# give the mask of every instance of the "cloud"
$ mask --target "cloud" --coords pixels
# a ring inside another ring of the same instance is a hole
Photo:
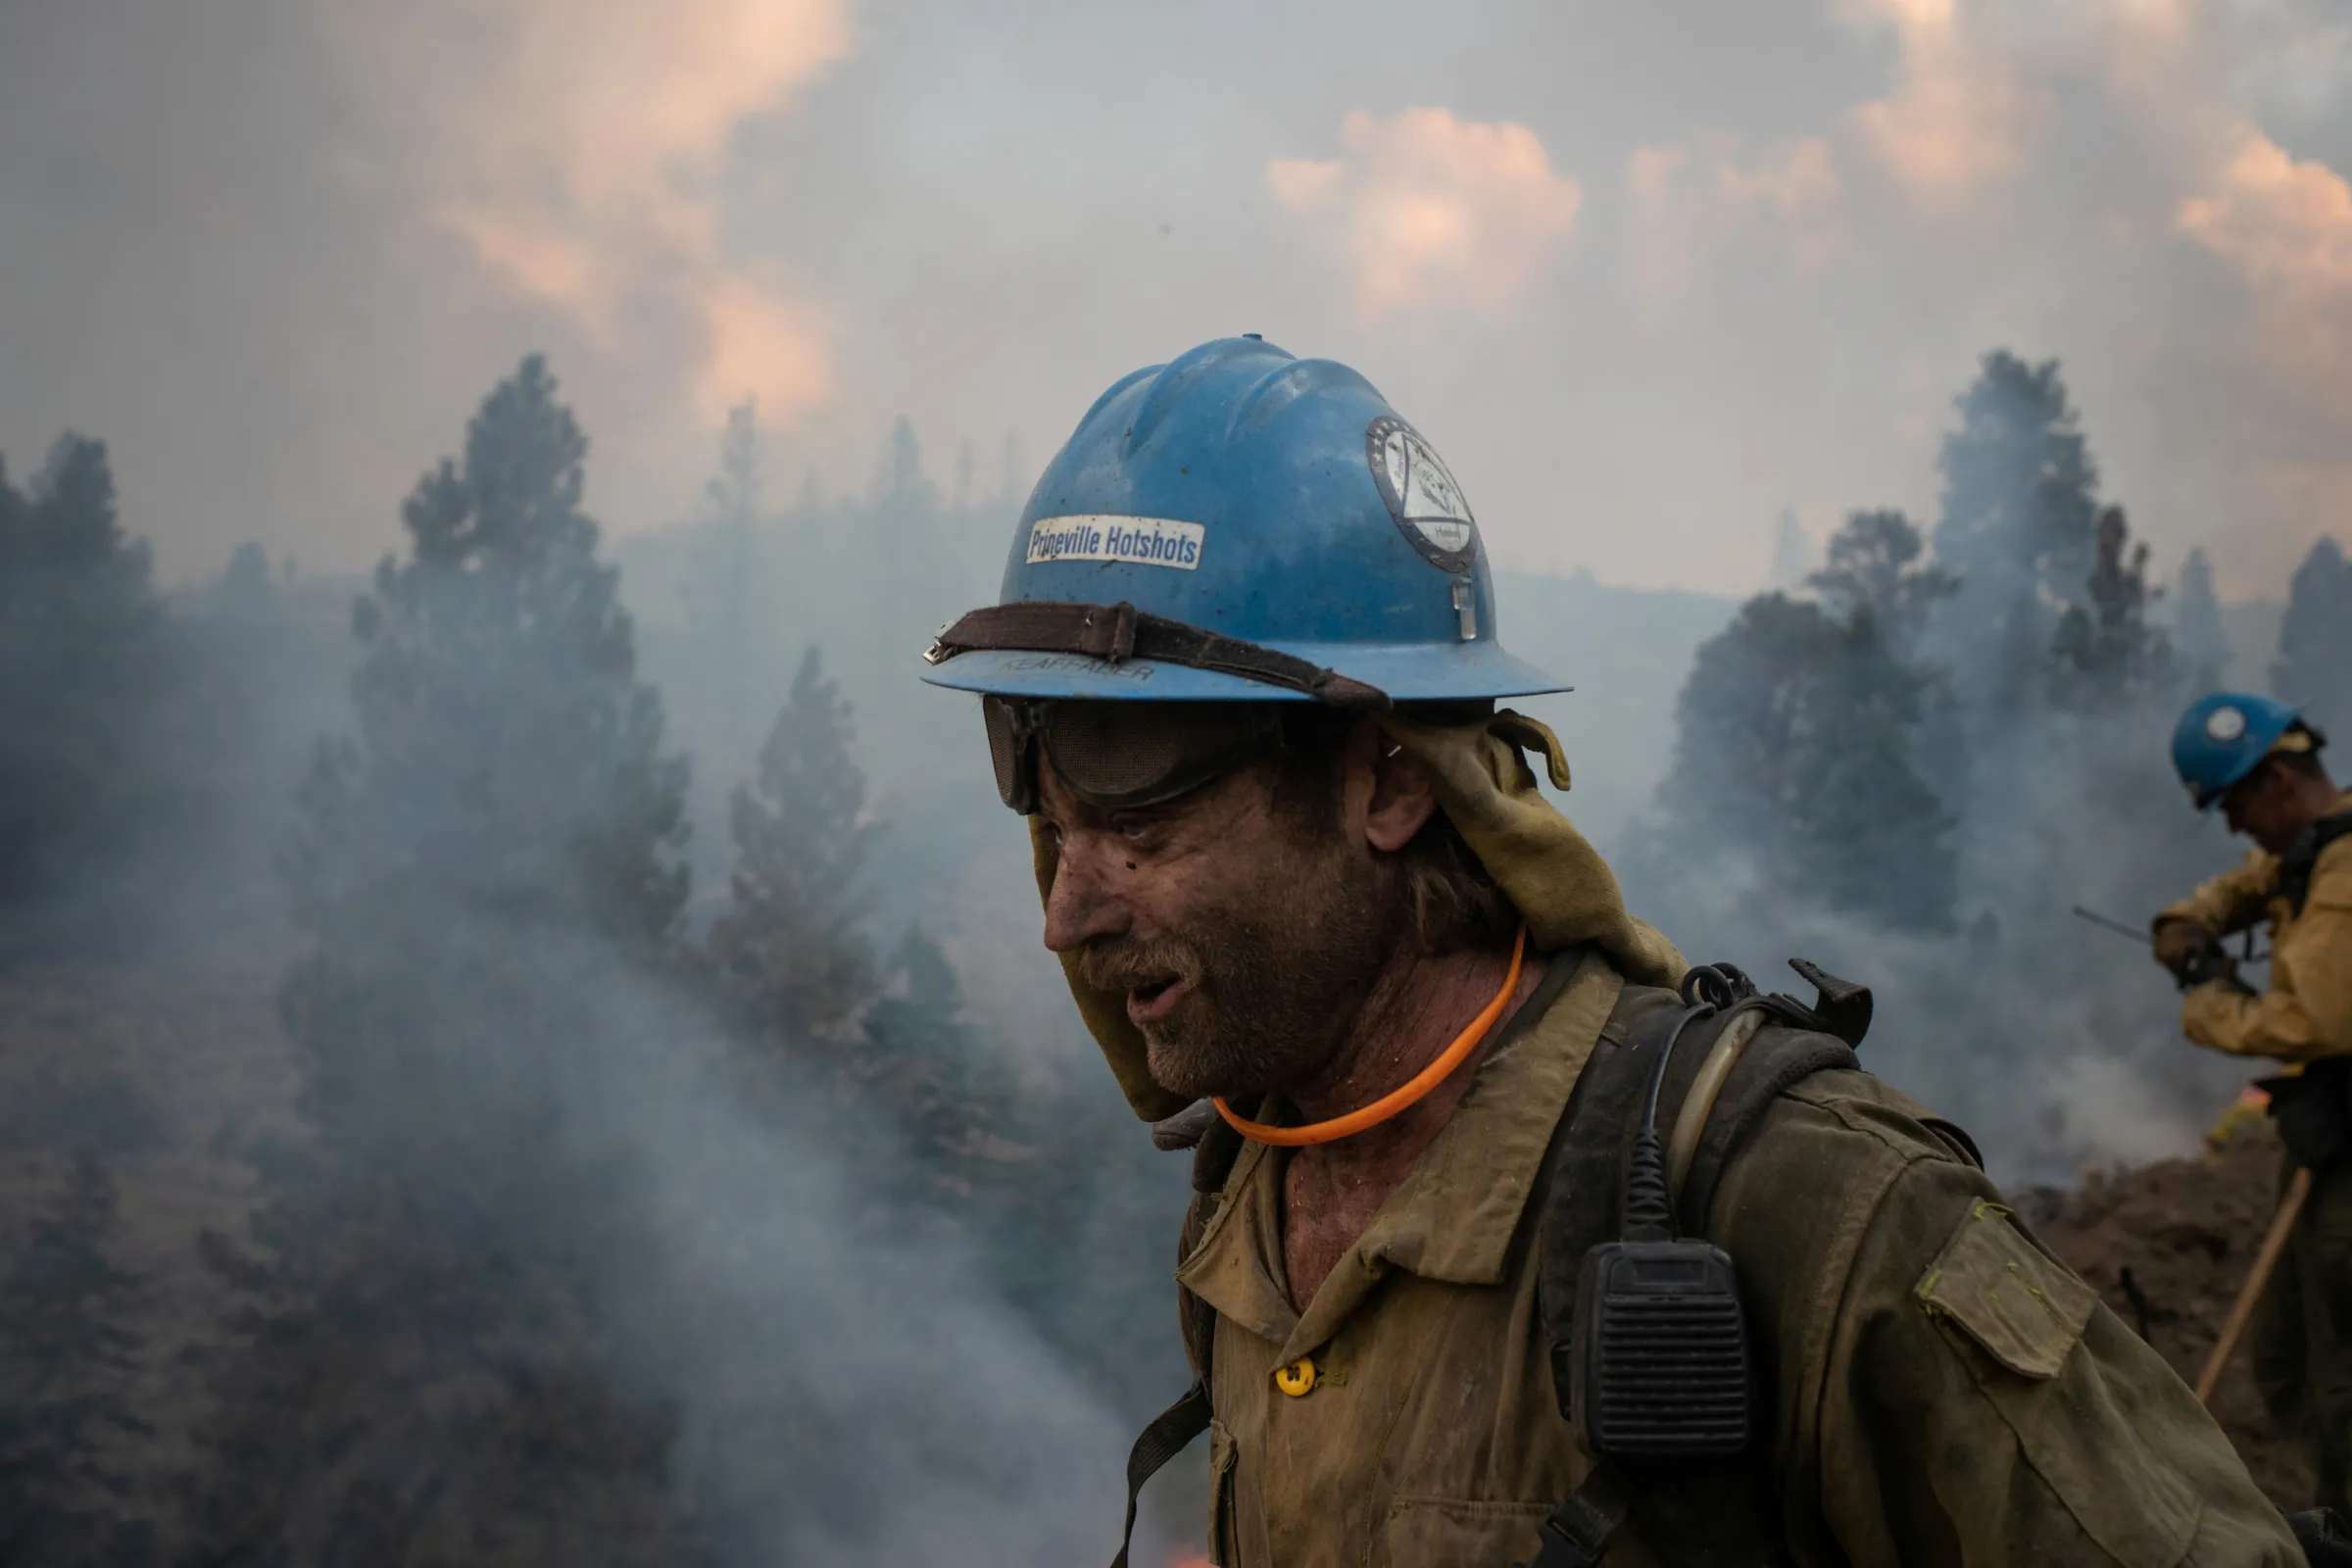
[[[2250,125],[2197,192],[2180,201],[2175,217],[2179,230],[2232,270],[2244,292],[2242,321],[2231,322],[2238,360],[2254,372],[2249,390],[2265,416],[2261,459],[2245,462],[2241,482],[2263,514],[2303,519],[2304,529],[2341,529],[2352,473],[2344,437],[2352,427],[2352,183],[2322,161],[2296,158]]]
[[[1632,229],[1637,284],[1669,293],[1691,281],[1700,259],[1755,222],[1771,226],[1797,267],[1811,270],[1831,261],[1843,241],[1844,185],[1834,154],[1826,139],[1807,137],[1746,157],[1734,138],[1720,135],[1697,142],[1638,145],[1627,158],[1625,182],[1635,210]]]
[[[2250,288],[2277,292],[2286,304],[2302,305],[2338,297],[2340,306],[2352,304],[2352,184],[2321,161],[2295,159],[2262,133],[2249,126],[2208,189],[2181,201],[2176,219],[2180,231],[2230,265]]]
[[[823,396],[829,381],[822,315],[770,278],[744,270],[729,257],[720,210],[728,155],[744,124],[773,112],[850,46],[844,0],[707,0],[665,8],[616,0],[371,0],[345,10],[333,34],[346,70],[374,123],[363,173],[395,187],[425,222],[463,240],[491,279],[566,319],[607,367],[667,382],[707,421],[749,393],[770,417],[791,417]]]
[[[1327,160],[1277,159],[1266,166],[1266,184],[1282,209],[1314,229],[1339,269],[1350,278],[1356,316],[1367,323],[1403,309],[1460,307],[1495,310],[1523,294],[1548,253],[1574,226],[1583,199],[1577,180],[1554,172],[1543,142],[1523,124],[1463,122],[1444,108],[1411,108],[1386,121],[1360,110],[1347,116],[1340,130],[1343,157]]]
[[[1900,48],[1897,80],[1892,93],[1858,106],[1851,115],[1855,135],[1901,190],[1922,208],[1951,209],[2022,172],[2047,109],[2046,94],[2028,78],[2019,50],[1991,34],[1980,7],[1964,22],[1958,0],[1863,0],[1848,11],[1869,25],[1893,28]]]

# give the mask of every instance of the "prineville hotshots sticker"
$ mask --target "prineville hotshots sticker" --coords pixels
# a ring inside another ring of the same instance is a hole
[[[1112,562],[1195,569],[1200,562],[1205,531],[1201,524],[1176,520],[1114,514],[1082,514],[1041,518],[1032,525],[1026,556],[1028,564],[1067,561]]]

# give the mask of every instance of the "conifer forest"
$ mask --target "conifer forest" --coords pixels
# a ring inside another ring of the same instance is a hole
[[[384,560],[368,580],[314,580],[244,546],[206,584],[163,594],[98,437],[73,433],[0,483],[0,1560],[50,1565],[938,1562],[943,1530],[975,1561],[1080,1561],[1100,1554],[1127,1436],[1182,1384],[1166,1271],[1184,1161],[1153,1152],[1070,1018],[1036,940],[1021,834],[990,795],[978,723],[910,674],[928,629],[988,593],[1019,498],[941,492],[903,422],[863,494],[771,501],[750,408],[715,442],[714,476],[691,522],[614,546],[588,505],[595,455],[550,366],[532,357],[493,387],[405,497],[385,497]],[[1608,693],[1545,700],[1580,759],[1652,751],[1653,780],[1594,781],[1594,827],[1642,908],[1689,949],[1768,972],[1793,952],[1871,977],[1889,1020],[1874,1064],[1981,1130],[2004,1179],[2050,1179],[2195,1123],[2230,1074],[2177,1049],[2141,957],[2067,917],[2076,901],[2132,914],[2230,856],[2219,833],[2190,833],[2158,742],[2181,701],[2231,673],[2352,727],[2352,565],[2323,540],[2262,621],[2218,606],[2202,555],[2160,579],[2055,364],[1993,351],[1952,403],[1936,515],[1858,507],[1802,576],[1740,604],[1506,574],[1503,623],[1528,657],[1588,669],[1637,622],[1665,631]],[[902,597],[842,600],[880,551],[913,566]]]

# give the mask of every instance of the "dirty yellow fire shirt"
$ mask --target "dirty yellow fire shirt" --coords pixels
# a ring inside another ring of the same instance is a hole
[[[2279,858],[2260,849],[2251,850],[2241,864],[2202,884],[2191,897],[2161,911],[2156,922],[2194,919],[2218,936],[2239,932],[2267,919],[2272,926],[2270,986],[2259,999],[2218,981],[2191,990],[2182,1004],[2181,1029],[2193,1042],[2228,1053],[2296,1062],[2352,1053],[2352,835],[2329,844],[2317,858],[2304,907],[2299,915],[2276,890]],[[2335,804],[2335,812],[2352,812],[2352,791]]]
[[[1708,1235],[1734,1255],[1773,1395],[1759,1422],[1789,1544],[1801,1564],[2300,1564],[2301,1553],[2220,1432],[2167,1366],[2007,1216],[1992,1186],[1901,1097],[1857,1071],[1811,1077],[1771,1108],[1717,1189]],[[1280,1235],[1281,1152],[1249,1145],[1178,1279],[1214,1308],[1211,1558],[1225,1568],[1506,1568],[1536,1552],[1539,1522],[1590,1466],[1557,1407],[1537,1304],[1531,1198],[1546,1144],[1624,984],[1603,956],[1587,956],[1546,1012],[1497,1042],[1446,1126],[1301,1314],[1289,1299]],[[1612,1568],[1655,1562],[1630,1518],[1607,1553]],[[1274,1374],[1303,1357],[1317,1369],[1308,1392],[1286,1396]]]

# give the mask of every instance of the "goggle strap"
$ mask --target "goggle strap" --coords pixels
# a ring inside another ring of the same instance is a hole
[[[1026,601],[973,610],[940,632],[924,658],[934,665],[970,651],[1011,651],[1077,654],[1116,664],[1138,658],[1203,669],[1303,694],[1334,708],[1387,711],[1394,704],[1383,690],[1273,649],[1138,610],[1125,601],[1108,606],[1067,602]]]

